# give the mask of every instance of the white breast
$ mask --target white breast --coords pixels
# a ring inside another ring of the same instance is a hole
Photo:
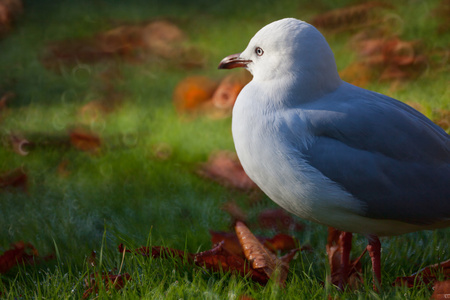
[[[314,142],[315,137],[309,132],[301,109],[286,109],[274,108],[273,103],[254,96],[259,93],[254,86],[248,85],[240,94],[233,110],[232,132],[238,156],[244,169],[251,179],[276,203],[288,211],[302,218],[351,232],[374,233],[375,228],[385,228],[375,220],[368,221],[364,216],[365,205],[355,198],[310,165],[302,156],[302,151],[307,148],[310,143]],[[373,226],[365,226],[373,223]]]

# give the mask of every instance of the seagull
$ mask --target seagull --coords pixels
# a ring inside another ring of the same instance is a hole
[[[431,230],[450,226],[450,136],[425,116],[408,105],[382,94],[357,87],[341,80],[332,51],[323,35],[313,26],[301,20],[287,18],[270,23],[257,32],[243,52],[225,57],[219,64],[219,69],[246,68],[254,78],[242,89],[233,108],[232,121],[232,133],[237,154],[245,171],[267,196],[287,211],[304,219],[335,228],[343,232],[342,269],[347,270],[353,232],[368,237],[368,250],[372,263],[374,290],[381,285],[380,244],[379,237],[392,236],[423,230]]]

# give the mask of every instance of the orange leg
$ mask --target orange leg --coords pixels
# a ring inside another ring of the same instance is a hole
[[[339,237],[340,241],[339,242],[340,246],[341,258],[341,271],[343,282],[341,282],[341,284],[346,285],[348,282],[348,276],[350,269],[350,254],[352,246],[352,233],[348,232],[342,232]],[[339,286],[339,288],[343,290],[346,286]]]
[[[379,287],[381,287],[381,245],[380,241],[378,237],[374,235],[370,235],[368,239],[369,239],[369,243],[368,244],[367,249],[371,258],[372,263],[373,277],[373,287],[375,291],[378,291]]]

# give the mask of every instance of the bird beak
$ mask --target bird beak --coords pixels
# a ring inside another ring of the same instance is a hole
[[[230,55],[224,58],[220,63],[218,67],[218,69],[230,69],[240,67],[247,67],[248,64],[252,62],[252,60],[247,60],[240,57],[240,52],[236,54]]]

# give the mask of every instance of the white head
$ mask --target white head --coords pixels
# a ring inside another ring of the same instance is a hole
[[[219,66],[220,69],[228,69],[238,67],[245,67],[252,73],[255,81],[283,80],[287,76],[291,78],[294,77],[296,81],[301,81],[301,85],[329,90],[333,90],[339,86],[341,82],[337,70],[333,53],[322,34],[313,26],[305,22],[292,18],[286,18],[274,22],[267,25],[257,32],[250,41],[247,47],[242,53],[228,56],[222,60]]]

